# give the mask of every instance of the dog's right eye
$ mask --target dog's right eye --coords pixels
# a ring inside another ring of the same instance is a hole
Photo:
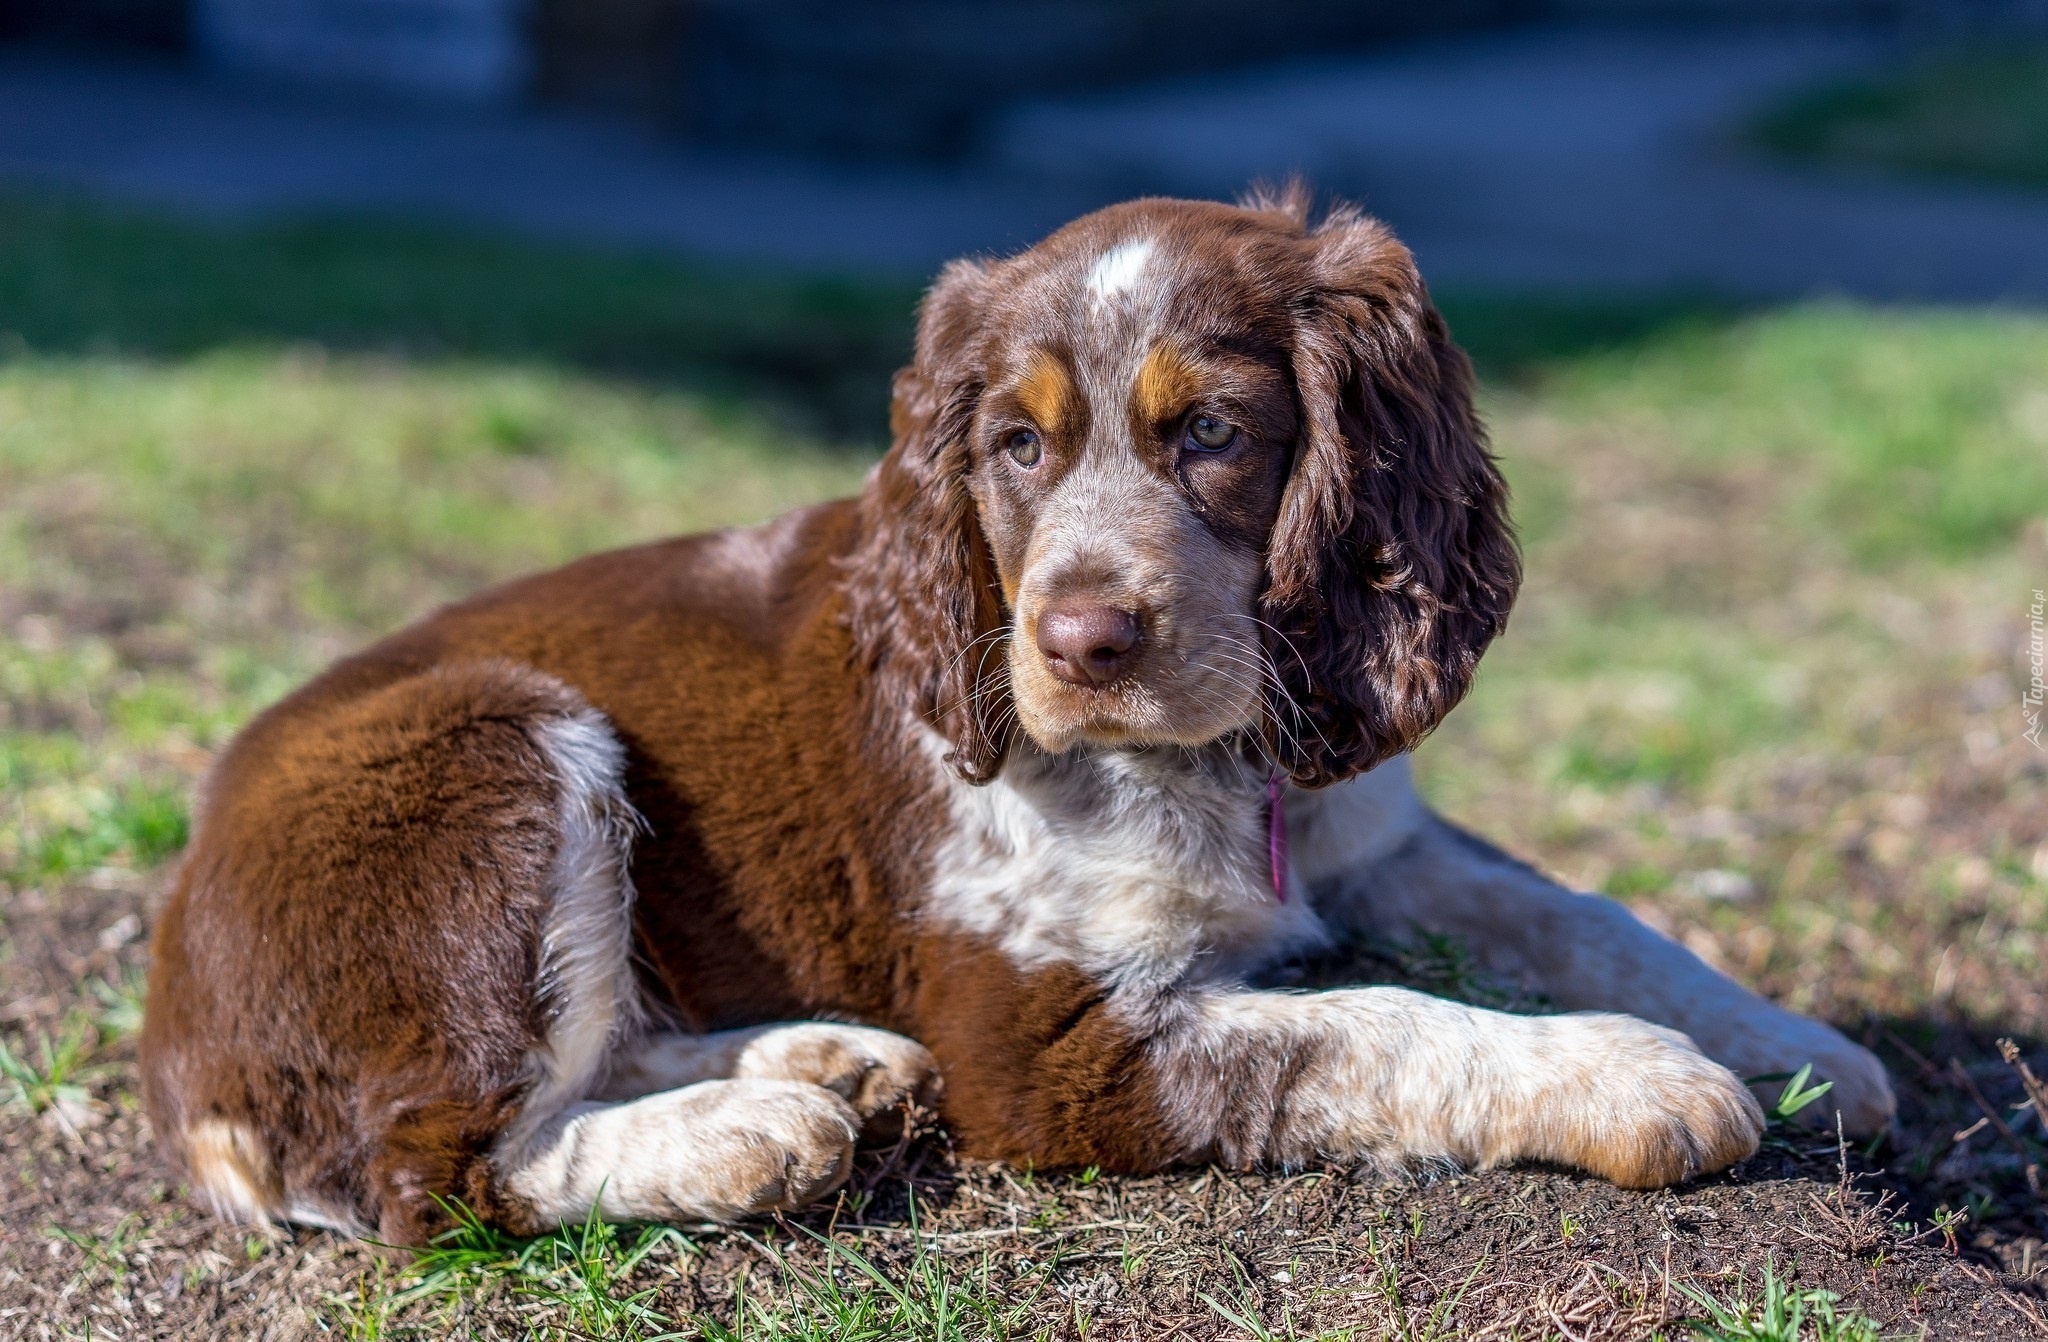
[[[1035,466],[1042,457],[1042,443],[1038,434],[1031,430],[1022,430],[1010,435],[1006,445],[1008,452],[1018,464],[1027,468]]]
[[[1195,418],[1189,427],[1187,436],[1193,446],[1204,452],[1219,452],[1227,448],[1236,440],[1238,431],[1235,426],[1217,417],[1205,414]]]

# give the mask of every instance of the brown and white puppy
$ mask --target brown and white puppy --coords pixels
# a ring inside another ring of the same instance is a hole
[[[1883,1125],[1893,1103],[1880,1065],[1837,1033],[1759,1000],[1606,901],[1562,890],[1428,813],[1410,787],[1405,755],[1460,698],[1519,580],[1502,485],[1471,410],[1470,375],[1405,252],[1380,225],[1341,208],[1312,228],[1293,197],[1227,206],[1148,199],[1086,217],[1011,260],[948,266],[924,304],[915,361],[896,381],[893,446],[858,499],[815,506],[759,527],[609,553],[479,595],[342,662],[256,720],[221,757],[155,947],[143,1067],[156,1132],[203,1202],[232,1218],[292,1218],[417,1242],[453,1197],[520,1232],[575,1218],[728,1218],[806,1203],[842,1179],[855,1138],[910,1094],[935,1095],[967,1152],[1058,1166],[1567,1163],[1640,1188],[1720,1169],[1755,1149],[1763,1120],[1741,1074],[1818,1065],[1853,1134]],[[1457,934],[1487,964],[1586,1014],[1510,1017],[1387,986],[1307,993],[1257,989],[1262,973],[1349,934]]]

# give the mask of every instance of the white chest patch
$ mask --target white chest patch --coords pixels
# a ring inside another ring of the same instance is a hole
[[[1329,933],[1293,881],[1283,902],[1272,888],[1263,776],[1222,751],[1102,751],[1050,756],[1025,747],[1009,760],[999,780],[983,788],[949,782],[954,824],[937,857],[926,915],[995,941],[1022,968],[1067,963],[1123,988],[1158,987],[1177,980],[1226,980],[1329,943]],[[935,763],[945,746],[927,732]]]
[[[1109,302],[1134,291],[1140,283],[1154,250],[1154,244],[1149,238],[1122,243],[1102,254],[1091,267],[1087,281],[1088,290],[1098,301]]]

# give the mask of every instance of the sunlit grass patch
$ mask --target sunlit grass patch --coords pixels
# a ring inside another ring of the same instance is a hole
[[[933,1342],[1004,1342],[1042,1334],[1031,1318],[1035,1302],[1052,1283],[1046,1280],[1006,1301],[992,1286],[993,1260],[986,1250],[974,1255],[980,1272],[945,1263],[940,1245],[919,1235],[914,1202],[909,1225],[913,1248],[909,1262],[897,1271],[885,1270],[854,1246],[796,1226],[799,1239],[808,1239],[822,1257],[813,1265],[800,1264],[770,1242],[754,1242],[769,1265],[758,1288],[744,1279],[732,1307],[731,1323],[711,1316],[694,1320],[707,1342],[830,1342],[859,1338],[916,1338]],[[1084,1304],[1074,1308],[1077,1331],[1086,1336],[1087,1310]]]
[[[133,868],[150,869],[183,848],[188,830],[185,788],[177,782],[139,785],[110,792],[89,786],[56,796],[55,815],[38,825],[32,818],[16,839],[20,855],[10,864],[9,877],[21,883],[60,880],[85,874],[117,861]],[[24,810],[44,809],[36,804],[53,800],[47,794],[25,798]]]
[[[906,351],[914,285],[709,270],[670,260],[489,240],[456,231],[341,220],[230,228],[169,222],[107,209],[0,196],[0,883],[50,886],[108,869],[148,870],[184,844],[191,784],[212,750],[255,711],[352,645],[491,581],[627,542],[761,518],[854,487],[880,434],[889,373]]]
[[[1809,559],[1834,560],[1837,546],[1864,566],[1881,569],[1930,557],[1965,558],[2007,546],[2025,523],[2043,515],[2048,479],[2048,320],[2017,312],[1888,310],[1821,304],[1681,330],[1670,337],[1564,366],[1542,384],[1542,409],[1609,435],[1633,436],[1646,468],[1662,457],[1676,484],[1691,484],[1702,508],[1753,497],[1774,526]]]
[[[530,1317],[533,1338],[616,1338],[621,1342],[676,1335],[676,1321],[652,1303],[657,1288],[635,1274],[659,1251],[688,1251],[688,1242],[671,1227],[618,1227],[595,1218],[533,1238],[513,1237],[485,1224],[460,1204],[447,1204],[454,1223],[423,1249],[394,1249],[395,1268],[382,1258],[355,1279],[349,1292],[331,1294],[327,1301],[327,1323],[352,1339],[436,1335],[447,1330],[465,1309],[495,1302]]]
[[[677,1312],[661,1305],[664,1284],[673,1284],[681,1262],[702,1251],[690,1238],[669,1227],[620,1227],[594,1218],[532,1238],[514,1237],[484,1224],[458,1203],[448,1205],[454,1224],[423,1249],[402,1251],[395,1270],[380,1265],[328,1300],[331,1321],[353,1337],[403,1336],[445,1328],[471,1308],[492,1303],[533,1317],[536,1337],[634,1339],[691,1337],[714,1342],[823,1342],[827,1340],[918,1338],[938,1342],[995,1342],[1032,1335],[1026,1321],[1037,1292],[1005,1303],[945,1259],[937,1243],[920,1232],[914,1199],[906,1228],[913,1246],[905,1263],[884,1268],[845,1236],[824,1235],[793,1222],[728,1233],[747,1248],[758,1266],[737,1276],[732,1298],[716,1311]]]
[[[66,1131],[73,1131],[94,1106],[89,1084],[105,1072],[104,1065],[92,1061],[100,1038],[90,1014],[74,1011],[53,1031],[35,1030],[33,1040],[0,1038],[0,1106],[17,1106],[37,1115],[48,1114]]]
[[[242,350],[173,363],[31,358],[0,366],[0,479],[13,498],[0,539],[31,581],[78,586],[102,576],[125,584],[101,600],[231,607],[262,598],[282,616],[351,627],[388,620],[438,590],[638,537],[755,519],[855,481],[866,462],[685,394],[605,382],[542,367],[330,358],[317,352]]]
[[[2022,594],[2013,561],[2028,529],[2048,519],[2048,320],[2017,314],[1871,312],[1826,306],[1758,316],[1558,367],[1535,389],[1491,400],[1496,442],[1512,474],[1562,494],[1545,505],[1565,519],[1531,539],[1525,598],[1480,673],[1479,689],[1446,729],[1447,740],[1495,739],[1521,761],[1516,770],[1564,790],[1581,784],[1608,793],[1640,786],[1698,794],[1747,775],[1767,758],[1864,749],[1904,671],[1928,681],[1984,675],[1984,650],[1918,636],[1942,605],[1978,600],[1982,576],[1998,571]],[[1458,762],[1440,747],[1424,757],[1453,770]]]
[[[0,878],[18,885],[60,882],[109,866],[149,869],[185,843],[190,782],[210,751],[255,710],[354,642],[500,578],[629,541],[767,517],[789,506],[855,488],[868,460],[690,395],[535,367],[333,358],[305,351],[241,350],[170,363],[86,357],[0,361],[0,705]]]

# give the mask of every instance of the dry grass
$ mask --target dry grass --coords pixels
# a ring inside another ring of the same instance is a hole
[[[422,1261],[313,1233],[254,1235],[209,1223],[168,1187],[135,1102],[131,1044],[144,933],[194,777],[237,722],[339,650],[474,585],[592,547],[766,512],[854,485],[867,456],[800,437],[742,400],[614,377],[563,357],[357,353],[260,341],[226,352],[99,353],[62,346],[0,358],[0,883],[0,1338],[708,1336],[714,1338],[1675,1338],[1706,1311],[1689,1287],[1763,1338],[1771,1301],[1807,1300],[1803,1336],[2045,1337],[2041,1119],[1998,1039],[2041,1074],[2048,1017],[2048,759],[2020,737],[2029,599],[2048,577],[2048,323],[2023,315],[1807,309],[1643,331],[1525,364],[1488,402],[1529,535],[1529,592],[1473,699],[1421,754],[1424,785],[1456,816],[1580,885],[1606,889],[1738,976],[1873,1043],[1902,1084],[1899,1132],[1866,1153],[1792,1126],[1731,1176],[1647,1196],[1540,1169],[1377,1186],[1332,1169],[1279,1178],[1197,1170],[1150,1180],[1040,1173],[957,1161],[939,1131],[866,1158],[846,1195],[798,1221],[734,1231],[577,1230],[522,1246],[476,1231]],[[1319,973],[1404,980],[1481,1000],[1502,996],[1441,944],[1369,954]]]

